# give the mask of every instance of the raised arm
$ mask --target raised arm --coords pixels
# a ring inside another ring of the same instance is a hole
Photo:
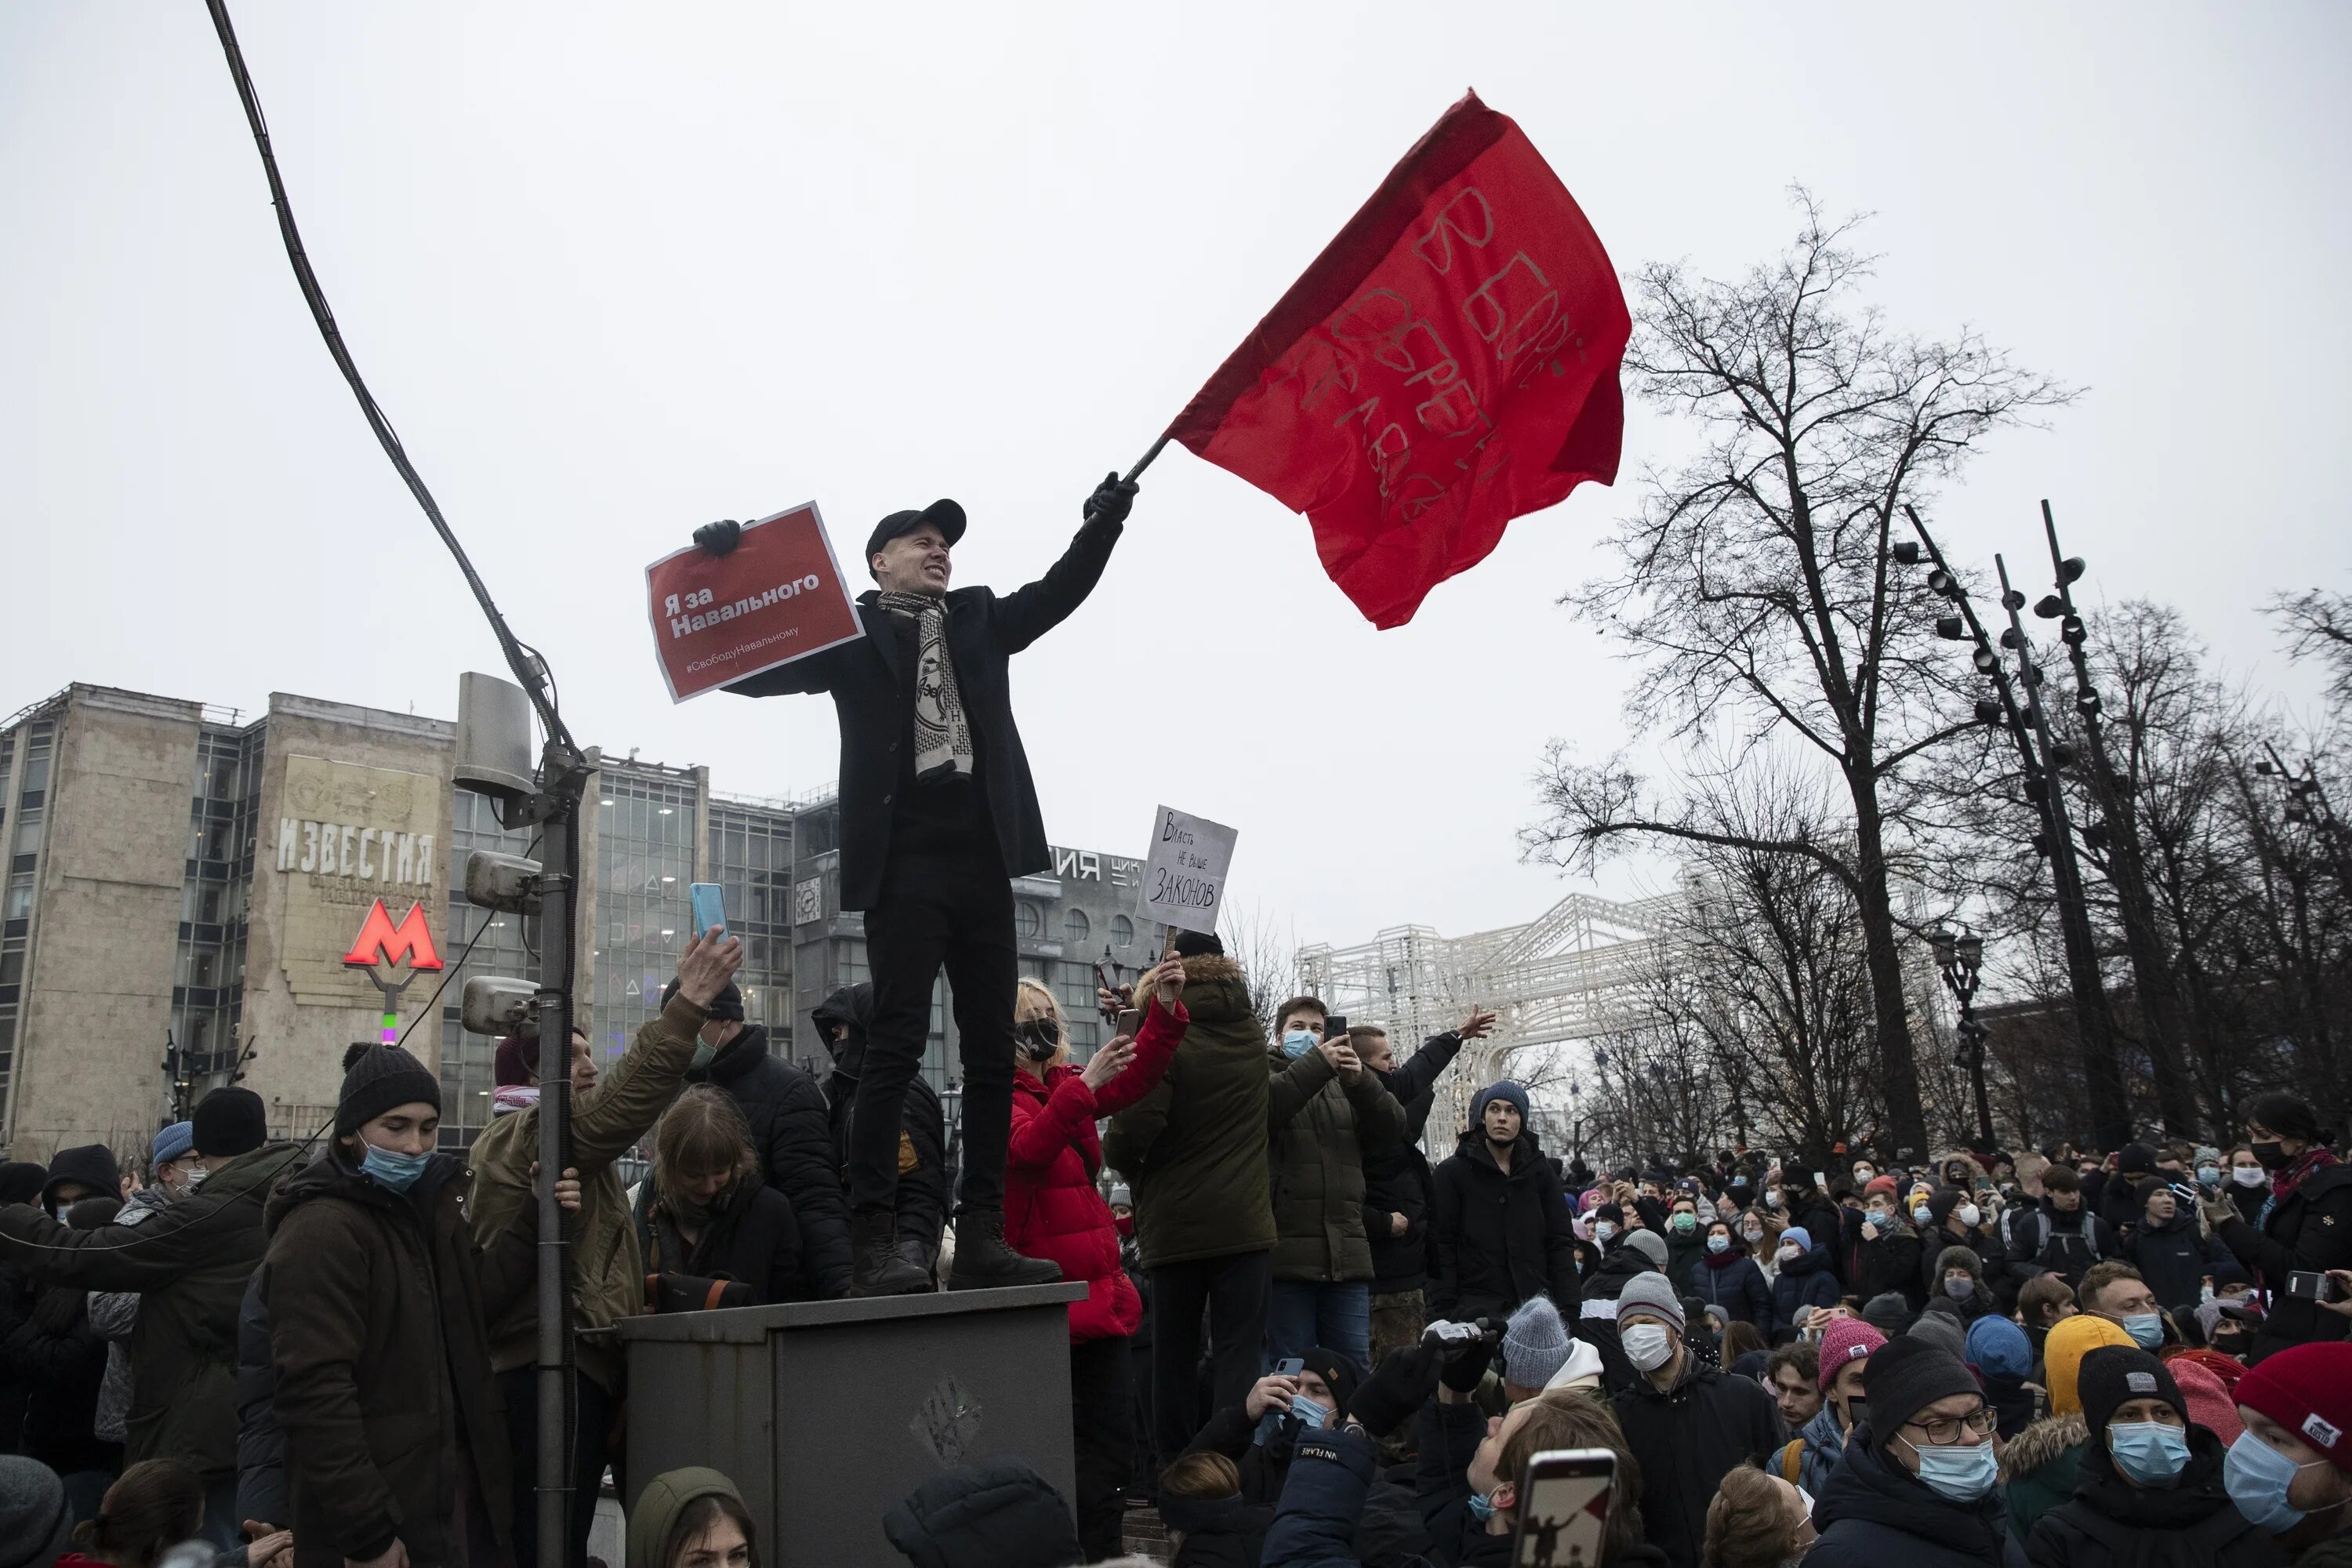
[[[995,634],[1009,654],[1020,652],[1074,612],[1095,587],[1119,537],[1136,487],[1120,483],[1114,474],[1090,497],[1085,507],[1086,520],[1061,558],[1039,579],[993,601],[992,621]]]

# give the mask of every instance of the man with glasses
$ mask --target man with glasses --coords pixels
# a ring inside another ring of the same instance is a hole
[[[1706,1513],[1724,1476],[1737,1467],[1767,1462],[1783,1446],[1787,1434],[1771,1395],[1758,1383],[1705,1363],[1685,1344],[1685,1317],[1675,1288],[1663,1275],[1644,1272],[1626,1282],[1615,1302],[1615,1322],[1622,1350],[1636,1375],[1632,1386],[1614,1395],[1613,1409],[1643,1478],[1641,1506],[1647,1541],[1679,1568],[1697,1568],[1704,1542]]]
[[[1872,1354],[1864,1376],[1869,1417],[1852,1433],[1841,1463],[1818,1500],[1813,1517],[1821,1537],[1806,1561],[1807,1568],[1875,1568],[1895,1563],[1915,1568],[2023,1568],[2028,1559],[2009,1532],[1998,1487],[1999,1463],[1993,1444],[1997,1418],[1961,1358],[1928,1340],[1904,1335]]]

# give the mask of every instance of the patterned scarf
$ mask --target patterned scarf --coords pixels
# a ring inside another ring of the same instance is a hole
[[[940,597],[914,593],[889,592],[879,595],[879,605],[893,615],[915,621],[919,634],[914,723],[915,764],[918,780],[926,782],[973,774],[975,752],[946,638],[947,616]]]
[[[2296,1156],[2281,1171],[2273,1175],[2271,1194],[2266,1199],[2257,1218],[2256,1229],[2263,1228],[2278,1205],[2296,1189],[2303,1181],[2317,1171],[2338,1163],[2332,1152],[2326,1145],[2314,1144]]]

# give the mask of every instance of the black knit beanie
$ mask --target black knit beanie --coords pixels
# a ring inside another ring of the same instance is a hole
[[[337,1107],[335,1131],[338,1137],[353,1134],[361,1126],[401,1104],[424,1101],[438,1110],[441,1105],[439,1083],[415,1057],[397,1045],[383,1045],[362,1053],[345,1074]]]
[[[743,1022],[746,1017],[741,992],[732,980],[725,984],[705,1010],[707,1016],[712,1020]],[[660,1004],[665,1009],[678,992],[679,982],[675,977],[665,985],[660,994]]]
[[[206,1094],[191,1114],[194,1152],[207,1158],[233,1158],[257,1149],[268,1140],[267,1114],[263,1102],[254,1090],[226,1085]]]
[[[1864,1393],[1869,1404],[1872,1429],[1882,1436],[1889,1436],[1920,1411],[1940,1400],[1960,1394],[1981,1394],[1981,1387],[1965,1362],[1948,1349],[1926,1338],[1908,1334],[1893,1340],[1872,1355],[1864,1373]]]
[[[2089,1352],[2080,1361],[2076,1384],[2086,1424],[2095,1440],[2104,1432],[2119,1405],[2134,1398],[2159,1398],[2188,1420],[2189,1409],[2175,1380],[2158,1359],[2136,1346],[2101,1345]]]

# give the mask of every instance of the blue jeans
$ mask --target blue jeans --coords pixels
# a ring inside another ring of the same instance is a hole
[[[1272,1280],[1266,1306],[1266,1369],[1281,1360],[1300,1356],[1318,1345],[1348,1357],[1360,1372],[1370,1362],[1370,1281],[1318,1282]]]

